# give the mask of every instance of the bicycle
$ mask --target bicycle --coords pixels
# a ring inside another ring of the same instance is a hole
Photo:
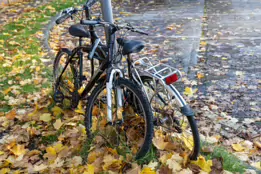
[[[88,1],[82,9],[70,8],[66,9],[56,21],[58,25],[80,11],[85,11],[86,20],[80,19],[80,24],[72,25],[69,29],[69,33],[73,36],[79,37],[79,45],[71,51],[66,48],[61,49],[57,54],[54,63],[54,100],[61,104],[65,98],[69,99],[73,108],[77,106],[80,100],[85,99],[90,91],[91,93],[88,98],[84,121],[88,138],[98,147],[102,146],[117,147],[119,153],[123,155],[130,153],[137,159],[143,157],[149,150],[152,143],[153,131],[152,112],[149,103],[142,90],[131,81],[124,78],[123,73],[116,65],[122,60],[118,60],[114,53],[114,48],[115,32],[125,28],[142,34],[142,32],[128,27],[120,27],[111,23],[98,20],[90,20],[90,9],[94,1]],[[90,80],[85,87],[83,91],[79,91],[85,79],[83,72],[83,52],[88,52],[88,58],[91,62],[91,69],[92,75]],[[110,36],[107,45],[103,45],[95,31],[95,26],[100,26],[107,27]],[[91,46],[86,46],[82,45],[82,38],[91,37]],[[93,59],[99,60],[99,67],[94,71]],[[129,49],[133,52],[139,51],[136,45],[130,45]],[[89,26],[89,31],[84,28],[84,26]]]
[[[173,136],[173,141],[177,141],[178,139],[182,139],[182,143],[187,147],[184,152],[189,153],[190,160],[196,160],[199,154],[200,148],[200,139],[196,122],[194,116],[194,112],[188,105],[179,92],[172,83],[174,83],[181,79],[181,72],[177,69],[165,64],[162,62],[155,64],[153,64],[151,60],[145,57],[134,61],[131,59],[130,55],[123,51],[123,54],[127,55],[128,75],[132,81],[140,85],[149,100],[153,110],[154,118],[154,125],[157,126],[163,127],[165,132],[170,132],[172,138]],[[181,118],[182,115],[187,117],[186,121],[183,116],[182,120]],[[173,134],[174,131],[177,134]],[[124,51],[124,44],[123,49]]]
[[[176,88],[171,84],[178,80],[181,75],[179,71],[171,67],[161,63],[159,64],[153,65],[149,59],[145,58],[134,61],[131,58],[130,54],[132,53],[141,51],[144,47],[144,43],[139,41],[124,40],[124,39],[118,37],[117,41],[119,45],[119,50],[121,51],[121,55],[127,55],[128,74],[127,75],[132,82],[141,87],[147,98],[152,106],[155,117],[154,124],[158,126],[164,127],[165,130],[174,131],[178,133],[179,139],[181,136],[186,138],[185,143],[192,147],[189,149],[190,159],[195,160],[199,154],[200,144],[199,135],[194,117],[194,113],[187,104]],[[187,118],[187,123],[183,118],[182,123],[174,113],[175,109],[169,109],[164,112],[164,108],[173,107],[172,102],[174,98],[176,100],[182,113],[177,116],[185,115]],[[128,93],[128,89],[124,96],[128,96],[133,99],[126,100],[130,105],[135,107],[132,111],[138,112],[141,110],[137,104],[135,105],[137,99]],[[94,49],[98,57],[104,57],[108,52],[105,47],[98,46]],[[101,83],[99,86],[91,96],[96,96],[96,97],[90,97],[89,102],[92,106],[97,97],[98,93],[105,88]],[[97,114],[101,109],[96,109],[96,107],[88,107],[86,110],[88,117]],[[120,28],[138,32],[145,35],[145,32],[136,29],[130,25],[128,26]],[[106,91],[100,98],[101,106],[106,104],[103,98],[107,97]],[[92,21],[91,24],[98,25],[102,21]],[[121,27],[114,25],[116,31]],[[142,153],[142,155],[138,155],[138,158],[142,157],[146,153]],[[137,68],[140,64],[144,69]],[[131,120],[130,123],[135,122],[135,120]],[[117,94],[115,93],[115,98],[117,98]],[[122,125],[120,121],[117,124]],[[149,140],[147,144],[152,143]],[[183,133],[188,131],[188,134]],[[190,128],[192,130],[186,130]],[[114,24],[107,24],[110,25]]]

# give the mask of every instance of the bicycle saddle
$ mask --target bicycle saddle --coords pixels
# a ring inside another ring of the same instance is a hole
[[[144,47],[144,45],[145,47],[144,42],[135,40],[127,40],[122,38],[118,38],[117,41],[119,45],[123,46],[122,54],[125,55],[133,53],[137,53],[141,51]]]
[[[69,27],[69,31],[70,35],[78,37],[88,37],[90,36],[89,32],[85,29],[83,25],[79,24],[74,24],[76,25],[73,25]]]

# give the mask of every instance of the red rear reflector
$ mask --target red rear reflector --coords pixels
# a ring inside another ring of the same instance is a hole
[[[165,79],[166,84],[169,85],[177,81],[178,81],[179,78],[177,74],[174,74],[170,76]]]

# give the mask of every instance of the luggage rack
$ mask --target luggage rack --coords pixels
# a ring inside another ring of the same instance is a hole
[[[167,79],[175,76],[175,82],[180,80],[182,76],[180,71],[179,70],[168,65],[163,63],[154,64],[146,57],[142,58],[137,60],[133,63],[134,67],[142,71],[147,73],[153,77],[153,78],[158,79],[162,81],[164,85],[166,85],[166,81]]]

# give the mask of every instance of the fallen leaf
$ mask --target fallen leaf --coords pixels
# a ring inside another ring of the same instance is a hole
[[[62,119],[57,119],[53,125],[56,130],[59,130],[60,128],[63,124],[61,120]]]
[[[231,145],[232,147],[236,152],[240,152],[244,151],[244,147],[240,144],[233,144]]]
[[[258,148],[261,149],[261,143],[257,141],[254,141],[254,145]]]
[[[144,167],[141,172],[141,174],[156,174],[156,172],[152,169],[148,167]]]
[[[50,110],[54,113],[52,114],[57,117],[58,116],[62,114],[63,113],[65,112],[60,108],[61,107],[55,106]]]
[[[51,114],[49,113],[45,113],[40,116],[40,120],[45,121],[43,122],[48,122],[52,120]]]
[[[3,168],[0,170],[0,174],[8,174],[10,172],[10,168]]]
[[[154,146],[158,148],[156,149],[163,150],[164,150],[166,146],[168,143],[169,142],[164,142],[164,138],[162,137],[156,137],[158,138],[154,137],[152,141]]]
[[[88,164],[87,166],[87,170],[85,170],[83,174],[94,174],[95,168],[93,165]]]
[[[25,147],[24,149],[25,145],[21,145],[17,144],[18,145],[13,146],[10,150],[13,154],[17,156],[24,155],[26,152]]]
[[[212,162],[212,160],[207,160],[207,162],[203,156],[199,156],[197,161],[191,161],[191,163],[196,165],[200,167],[203,171],[208,172],[212,171],[211,170]]]
[[[6,118],[9,120],[14,120],[14,119],[16,115],[16,110],[13,110],[11,111],[6,114]]]
[[[75,112],[80,114],[84,114],[85,112],[82,106],[82,102],[80,101],[77,107],[77,109],[75,109]]]
[[[35,172],[39,172],[48,168],[48,166],[43,164],[39,165],[34,165],[33,168],[34,173]]]
[[[184,93],[184,94],[188,96],[192,96],[196,91],[197,93],[197,89],[193,89],[189,87],[186,87]]]
[[[200,79],[204,78],[204,74],[200,73],[198,73],[197,76],[198,79]]]
[[[260,170],[261,170],[261,161],[257,162],[251,163],[251,166],[255,167]]]

